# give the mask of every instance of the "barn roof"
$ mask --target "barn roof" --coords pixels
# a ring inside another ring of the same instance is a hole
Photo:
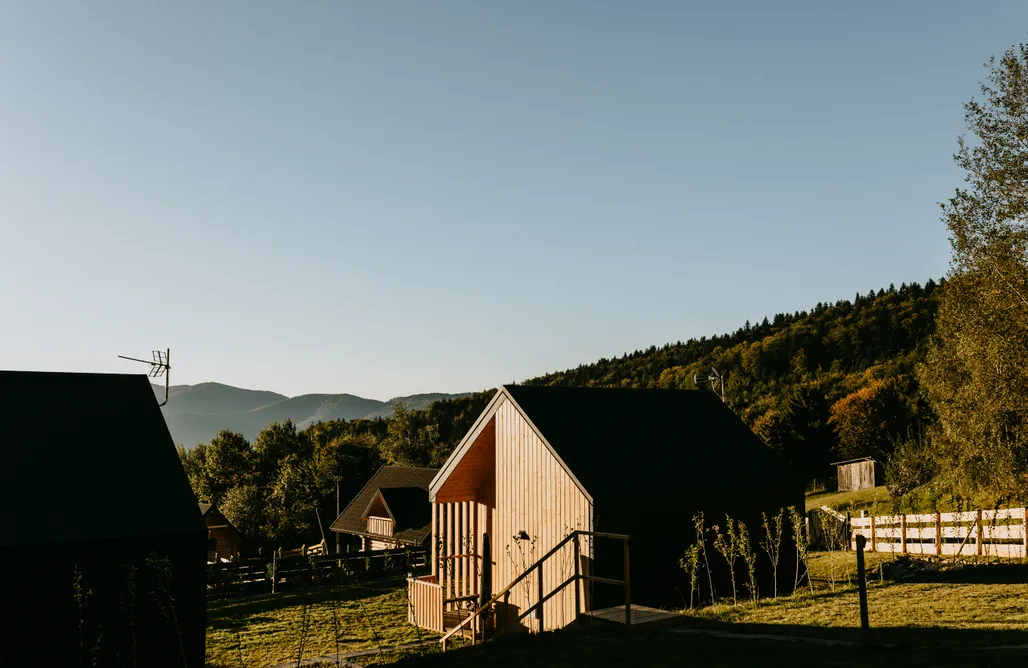
[[[0,417],[5,427],[3,462],[0,470],[0,546],[31,545],[127,537],[182,535],[202,539],[206,534],[200,513],[147,376],[141,375],[86,374],[0,371]]]
[[[330,528],[334,531],[364,536],[371,536],[367,531],[366,511],[377,493],[381,494],[396,523],[393,539],[406,543],[419,544],[431,534],[431,509],[428,493],[429,485],[439,469],[390,466],[382,466],[332,524]]]
[[[692,490],[721,489],[773,482],[794,482],[795,475],[714,393],[704,390],[680,390],[510,385],[502,387],[497,396],[511,399],[589,497],[609,497],[662,498],[675,496],[686,485]],[[433,486],[438,490],[452,466],[449,460]],[[495,411],[499,404],[495,400],[485,412]]]

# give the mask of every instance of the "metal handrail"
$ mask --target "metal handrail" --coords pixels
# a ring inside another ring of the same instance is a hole
[[[473,620],[477,619],[483,612],[489,609],[512,589],[537,568],[541,570],[541,564],[572,540],[576,540],[579,535],[595,537],[619,539],[625,542],[626,568],[625,581],[607,581],[628,586],[627,560],[629,535],[581,530],[575,530],[570,533],[555,546],[530,566],[524,569],[521,574],[483,605],[478,607],[474,614],[466,618],[448,632],[439,640],[445,652],[449,639]],[[540,601],[529,608],[518,618],[520,620],[547,600],[557,591],[561,590],[576,579],[591,578],[601,582],[607,579],[576,575],[560,585],[545,597],[540,596]],[[626,590],[626,610],[630,610],[630,600]],[[471,639],[474,643],[474,632]],[[630,613],[626,612],[626,619]]]

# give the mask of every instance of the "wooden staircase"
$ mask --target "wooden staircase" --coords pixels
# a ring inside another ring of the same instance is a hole
[[[502,628],[498,628],[497,633],[513,623],[515,625],[533,615],[540,631],[545,629],[543,610],[545,602],[572,584],[575,588],[575,621],[582,617],[580,590],[581,581],[592,581],[624,587],[625,601],[623,612],[624,624],[633,624],[629,560],[629,535],[579,530],[571,532],[555,546],[531,565],[525,568],[523,572],[486,603],[462,617],[463,611],[444,611],[444,634],[440,641],[443,651],[446,651],[449,640],[456,635],[469,639],[474,643],[488,639],[490,629],[496,628],[496,605],[502,602],[507,610],[511,590],[532,573],[537,573],[538,593],[535,603],[519,614],[516,619],[505,619]],[[581,536],[622,540],[624,552],[624,580],[618,580],[580,573],[580,547],[578,539]],[[547,593],[543,592],[543,564],[551,557],[573,540],[575,555],[574,563],[576,573]],[[452,627],[447,622],[447,615],[451,621]]]

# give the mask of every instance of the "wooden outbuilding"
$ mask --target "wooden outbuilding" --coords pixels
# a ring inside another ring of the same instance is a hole
[[[0,418],[5,426],[3,462],[0,476],[0,666],[136,666],[160,667],[203,666],[205,655],[205,559],[207,531],[147,376],[0,371]]]
[[[245,540],[241,533],[236,529],[214,504],[202,502],[198,504],[207,529],[207,563],[216,563],[223,560],[236,559],[240,557],[245,548]]]
[[[880,475],[880,466],[872,457],[865,457],[831,463],[836,466],[837,478],[837,491],[855,491],[873,488],[879,483]]]
[[[439,469],[393,466],[382,466],[331,525],[330,530],[359,537],[362,550],[377,550],[408,546],[423,546],[431,537],[431,505],[429,499],[429,486]]]
[[[495,605],[495,623],[510,627],[557,629],[573,622],[582,614],[623,603],[627,593],[632,603],[653,606],[681,606],[690,589],[678,560],[694,540],[693,516],[703,511],[708,526],[724,523],[726,514],[747,524],[757,536],[763,511],[772,514],[790,505],[803,509],[803,483],[714,393],[703,391],[506,386],[500,389],[431,483],[433,548],[431,575],[409,580],[410,621],[439,632],[450,628],[465,614],[469,601],[503,594],[503,603]],[[791,573],[793,557],[785,540],[781,567]],[[489,558],[483,558],[487,533]],[[770,582],[768,567],[762,576]]]

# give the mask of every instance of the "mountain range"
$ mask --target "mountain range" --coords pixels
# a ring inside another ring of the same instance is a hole
[[[462,394],[428,393],[394,398],[384,401],[369,399],[349,394],[309,394],[291,397],[268,391],[243,389],[215,382],[207,382],[194,385],[173,385],[169,391],[169,402],[162,410],[174,441],[187,447],[208,441],[222,429],[228,429],[240,433],[252,441],[262,429],[272,423],[291,419],[300,429],[318,421],[384,417],[391,415],[397,403],[404,402],[410,409],[423,409],[436,400],[467,396]],[[153,390],[159,401],[163,401],[165,393],[164,386],[153,385]]]

